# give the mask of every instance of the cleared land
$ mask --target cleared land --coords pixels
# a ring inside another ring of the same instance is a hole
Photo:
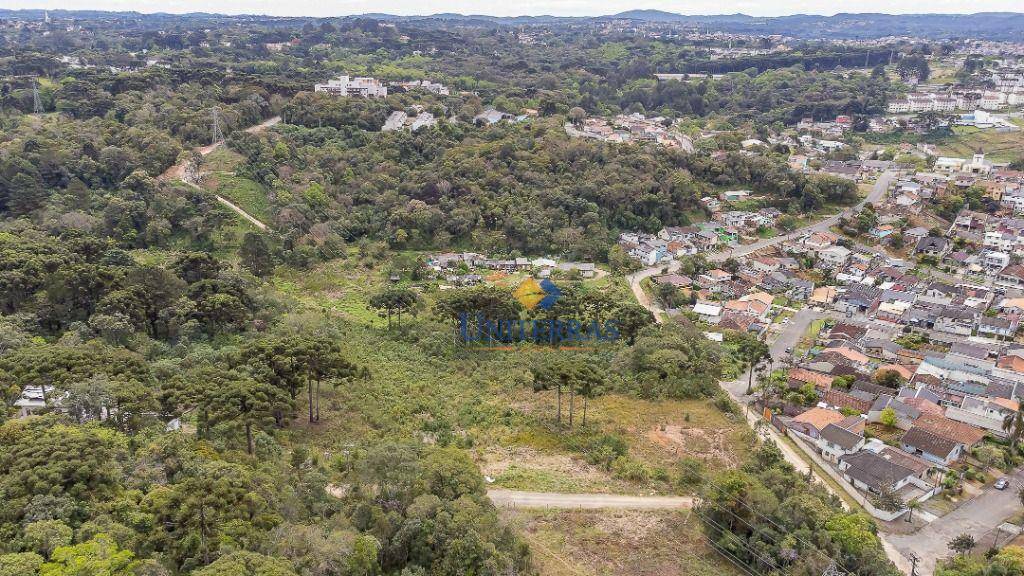
[[[731,576],[739,572],[713,552],[702,536],[698,518],[686,511],[579,511],[549,510],[543,511],[510,510],[503,512],[520,530],[530,542],[536,564],[542,576]]]
[[[953,129],[954,134],[937,142],[937,148],[940,155],[958,157],[969,157],[980,149],[985,153],[987,159],[1000,162],[1013,161],[1024,157],[1024,130],[1001,132],[994,130],[981,130],[977,128],[960,126]],[[1015,120],[1018,126],[1022,125],[1020,120]]]

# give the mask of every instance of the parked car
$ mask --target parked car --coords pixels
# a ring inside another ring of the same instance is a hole
[[[998,490],[1005,490],[1009,485],[1009,481],[1005,477],[997,480],[994,485],[994,488]]]

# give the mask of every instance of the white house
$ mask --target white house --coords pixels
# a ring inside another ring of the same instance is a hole
[[[832,246],[817,252],[818,258],[821,263],[830,268],[838,268],[846,265],[850,258],[851,254],[850,250],[841,246]]]
[[[708,302],[697,302],[693,308],[693,312],[699,316],[701,320],[711,324],[717,324],[721,319],[723,307],[722,306]]]
[[[314,88],[315,92],[322,92],[337,96],[378,97],[382,98],[387,96],[387,87],[378,79],[367,77],[351,77],[347,75],[343,75],[338,78],[330,80],[324,84],[315,84]]]

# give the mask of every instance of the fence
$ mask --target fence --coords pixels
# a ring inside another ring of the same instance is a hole
[[[854,487],[830,464],[824,461],[813,449],[809,447],[803,439],[792,430],[785,432],[803,452],[816,464],[822,469],[855,501],[859,504],[872,516],[884,521],[892,521],[906,513],[908,509],[892,512],[877,509],[863,494]]]

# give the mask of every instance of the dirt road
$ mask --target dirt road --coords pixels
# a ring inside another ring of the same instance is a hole
[[[158,178],[165,181],[172,180],[179,180],[194,187],[199,187],[193,180],[197,178],[186,178],[188,172],[189,159],[185,159],[170,167]],[[269,229],[269,226],[228,199],[215,194],[218,201],[261,230],[265,231]],[[247,133],[259,133],[281,122],[280,116],[275,116],[261,123],[245,129]],[[202,156],[206,156],[222,145],[225,141],[220,141],[212,144],[194,149]]]
[[[488,491],[488,495],[495,505],[513,508],[597,509],[675,509],[688,508],[693,505],[693,499],[689,497],[649,496],[639,496],[608,494],[575,494],[517,491],[496,489]]]

